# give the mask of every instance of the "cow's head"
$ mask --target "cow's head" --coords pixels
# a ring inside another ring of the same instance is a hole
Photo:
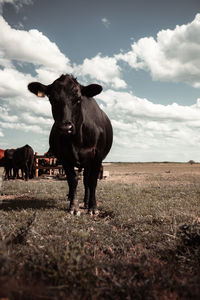
[[[48,85],[44,85],[38,82],[33,82],[28,85],[29,91],[40,97],[48,96],[50,102],[52,107],[52,112],[55,123],[58,129],[62,132],[67,135],[71,135],[75,134],[76,130],[76,124],[82,122],[81,105],[84,97],[90,98],[98,94],[102,91],[102,87],[96,84],[92,84],[87,86],[83,86],[79,84],[75,78],[71,75],[62,75],[61,77],[55,80],[52,84]]]

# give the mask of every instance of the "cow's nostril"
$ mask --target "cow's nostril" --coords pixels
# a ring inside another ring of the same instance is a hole
[[[63,124],[65,126],[72,126],[72,123],[68,121],[64,121]]]
[[[70,122],[66,122],[68,121],[64,122],[64,127],[68,134],[72,134],[73,128],[73,124]]]

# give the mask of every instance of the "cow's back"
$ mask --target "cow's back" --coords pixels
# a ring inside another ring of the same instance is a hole
[[[29,145],[26,145],[22,147],[16,149],[13,155],[13,165],[17,168],[22,168],[26,166],[28,164],[33,164],[34,155],[34,151],[33,150]]]

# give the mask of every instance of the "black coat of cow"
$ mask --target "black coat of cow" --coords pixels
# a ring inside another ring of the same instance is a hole
[[[5,173],[5,179],[10,179],[12,176],[12,170],[13,172],[14,173],[15,173],[13,167],[14,169],[13,164],[13,156],[15,149],[6,149],[4,154],[4,158],[5,162],[4,161]],[[14,177],[14,174],[13,175]]]
[[[77,202],[76,191],[78,181],[74,167],[84,168],[84,182],[85,192],[84,201],[85,207],[92,213],[96,213],[96,199],[95,195],[98,176],[102,161],[108,153],[112,145],[113,133],[111,124],[105,113],[101,110],[96,102],[92,97],[98,94],[102,91],[102,86],[95,84],[84,86],[80,85],[76,79],[71,75],[63,75],[48,86],[35,82],[29,84],[28,89],[33,93],[40,97],[48,96],[50,102],[52,107],[52,114],[55,121],[51,130],[49,140],[50,146],[50,150],[61,162],[66,173],[69,187],[70,212],[79,214]]]
[[[13,169],[13,175],[15,179],[16,177],[20,168],[22,173],[22,178],[24,178],[24,172],[25,174],[25,179],[27,180],[30,178],[33,166],[34,157],[34,153],[33,149],[29,145],[25,145],[25,146],[15,149],[7,149],[5,152],[5,163],[6,177],[8,180],[11,174],[11,169]]]

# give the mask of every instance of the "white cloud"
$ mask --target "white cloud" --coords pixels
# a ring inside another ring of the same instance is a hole
[[[200,14],[197,14],[195,18],[192,22],[185,25],[178,26],[178,24],[174,30],[166,29],[168,30],[161,30],[157,35],[157,39],[150,37],[141,38],[139,41],[132,44],[132,50],[126,53],[122,53],[116,56],[117,59],[121,59],[127,62],[132,67],[138,69],[144,69],[150,71],[151,75],[154,80],[158,80],[180,82],[184,82],[193,86],[194,87],[200,87],[200,67],[199,69],[200,61]]]
[[[119,77],[121,76],[120,71],[121,71],[119,65],[117,65],[117,60],[113,57],[109,57],[107,56],[103,57],[99,54],[94,57],[90,59],[86,58],[81,65],[74,66],[74,73],[78,75],[79,76],[86,76],[88,75],[93,80],[95,79],[105,84],[106,85],[110,85],[114,88],[125,88],[126,86],[126,82]]]
[[[27,111],[32,111],[37,114],[47,117],[51,117],[51,110],[49,102],[45,99],[41,99],[36,97],[29,92],[27,88],[27,84],[35,79],[31,75],[27,74],[27,75],[20,72],[14,69],[5,69],[0,71],[0,99],[3,104],[8,106],[12,109],[19,113],[24,110]]]
[[[4,122],[0,122],[0,127],[3,128],[8,129],[19,130],[23,132],[37,133],[41,134],[45,134],[48,132],[43,129],[43,128],[38,125],[28,125],[25,123],[14,123]]]
[[[0,56],[1,60],[5,59],[10,61],[14,60],[31,63],[39,66],[43,65],[43,68],[54,70],[55,68],[59,73],[66,72],[71,72],[72,68],[71,68],[69,59],[65,55],[61,53],[56,44],[51,42],[47,37],[42,34],[42,33],[35,29],[29,30],[31,31],[18,30],[11,28],[1,15],[0,18],[0,50],[1,48]]]
[[[4,137],[4,133],[0,130],[0,137]],[[1,142],[1,146],[2,148],[2,144]]]
[[[126,53],[122,53],[122,52],[119,54],[115,55],[115,58],[118,60],[122,60],[128,63],[132,68],[139,69],[140,65],[138,61],[137,60],[137,55],[132,51],[130,51]]]
[[[0,106],[0,119],[6,122],[17,122],[19,118],[17,117],[19,116],[13,115],[9,115],[9,113],[8,109],[5,108]]]
[[[157,120],[162,122],[164,119],[179,122],[199,120],[200,114],[200,100],[197,100],[197,104],[190,106],[182,106],[175,103],[168,105],[155,104],[146,99],[140,98],[130,93],[126,92],[119,92],[111,90],[108,90],[97,96],[103,102],[103,106],[113,117],[117,115],[125,121],[123,122],[128,122],[129,118],[134,119],[135,117],[143,119]]]
[[[106,28],[108,29],[109,28],[111,23],[109,22],[107,18],[106,19],[105,17],[101,19],[101,21]]]
[[[112,155],[116,160],[129,161],[140,161],[151,160],[160,161],[169,160],[186,161],[190,159],[189,155],[198,160],[199,150],[196,146],[200,144],[199,128],[200,130],[200,98],[195,105],[189,106],[182,106],[175,104],[165,106],[158,104],[154,104],[146,99],[142,99],[137,97],[132,94],[125,92],[118,92],[109,90],[98,95],[98,99],[101,100],[101,107],[111,118],[114,130],[114,145]]]
[[[32,76],[28,74],[29,75],[26,75],[20,72],[13,68],[5,68],[4,70],[0,70],[0,96],[4,98],[8,98],[18,96],[22,96],[26,94],[27,92],[27,81],[28,83],[31,79],[32,81]]]
[[[53,125],[53,121],[51,117],[49,118],[41,117],[43,116],[34,115],[28,112],[25,112],[21,114],[21,119],[27,123],[28,124],[39,124],[43,126],[43,127],[47,127],[49,128]]]

